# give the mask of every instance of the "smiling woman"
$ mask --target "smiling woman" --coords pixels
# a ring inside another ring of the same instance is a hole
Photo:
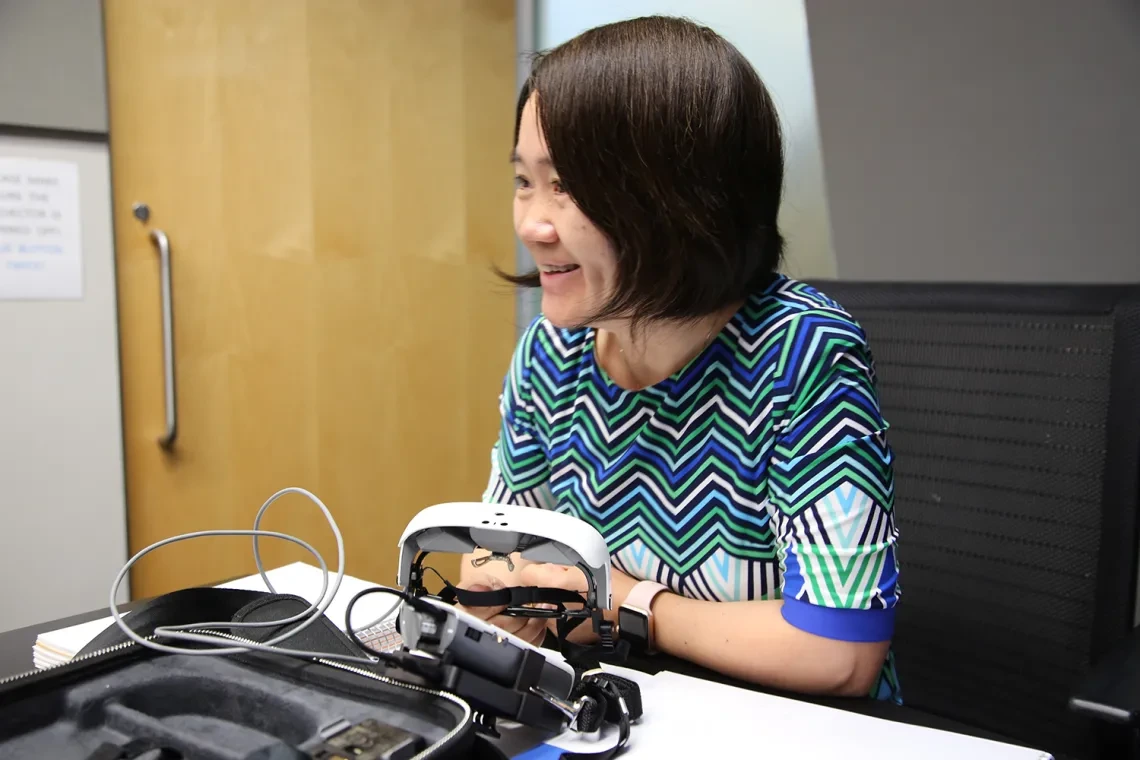
[[[502,424],[484,500],[560,510],[590,523],[604,536],[612,556],[614,619],[635,650],[667,652],[738,678],[803,692],[901,699],[889,646],[899,594],[893,502],[893,460],[874,385],[873,359],[862,329],[834,299],[778,273],[784,245],[777,223],[783,179],[783,150],[777,114],[761,80],[739,51],[711,30],[677,18],[650,17],[595,28],[539,57],[518,101],[514,144],[516,232],[536,261],[537,272],[509,279],[542,290],[542,314],[529,325],[517,347],[501,395]],[[532,585],[582,589],[580,572],[515,559],[513,570],[503,563],[464,563],[462,584],[469,588]],[[504,617],[495,608],[473,611],[532,642],[546,634],[543,620]]]
[[[523,286],[543,286],[543,313],[562,328],[608,321],[690,320],[705,317],[770,282],[784,248],[777,222],[783,182],[783,151],[778,117],[767,91],[746,58],[713,31],[673,19],[656,18],[599,27],[537,58],[533,73],[519,95],[513,158],[516,169],[515,227],[538,263],[539,272],[514,279]],[[559,266],[578,266],[574,283],[544,276]]]

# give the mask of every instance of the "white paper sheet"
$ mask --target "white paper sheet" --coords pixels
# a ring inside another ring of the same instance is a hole
[[[605,665],[606,670],[639,683],[645,715],[634,727],[622,760],[683,757],[779,757],[799,756],[856,760],[1053,760],[1048,752],[875,718],[786,698],[777,697],[668,672],[653,676],[623,668]],[[514,756],[543,742],[567,751],[598,752],[613,746],[617,739],[616,728],[610,725],[599,739],[589,740],[568,732],[549,739],[521,727],[505,732],[506,748]]]
[[[83,298],[83,286],[78,169],[76,163],[0,156],[0,300],[66,300]]]
[[[859,760],[1052,760],[1050,753],[861,715],[856,713],[722,685],[668,672],[656,675],[643,691],[646,719],[634,734],[628,757],[736,757],[743,745],[766,757],[802,756]]]

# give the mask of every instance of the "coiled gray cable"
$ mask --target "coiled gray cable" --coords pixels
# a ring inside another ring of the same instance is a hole
[[[345,554],[342,534],[332,514],[319,498],[303,488],[290,487],[278,491],[262,505],[256,516],[252,530],[212,530],[189,533],[162,540],[143,549],[128,560],[116,577],[110,591],[109,608],[116,624],[128,638],[140,645],[162,652],[175,654],[220,656],[255,651],[261,651],[307,659],[321,658],[375,665],[380,659],[283,648],[276,645],[296,635],[321,618],[339,590],[345,573]],[[259,549],[259,539],[265,537],[284,539],[305,548],[316,560],[321,567],[323,578],[321,596],[304,611],[286,619],[261,622],[241,622],[219,621],[177,626],[160,626],[155,628],[154,637],[213,645],[218,648],[207,649],[179,647],[148,640],[139,635],[125,623],[116,601],[120,586],[134,564],[145,555],[166,545],[190,539],[216,536],[252,536],[255,563],[259,574],[270,593],[277,593],[263,567]],[[337,573],[330,592],[328,566],[321,554],[311,545],[300,538],[279,532],[260,530],[260,523],[265,512],[278,498],[289,493],[300,494],[311,500],[323,513],[335,537],[338,554]],[[291,624],[302,620],[299,626],[264,642],[237,642],[224,636],[189,632],[202,629],[271,627]]]

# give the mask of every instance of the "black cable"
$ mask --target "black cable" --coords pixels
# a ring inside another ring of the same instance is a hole
[[[422,567],[420,576],[421,582],[421,586],[426,592],[426,587],[422,586],[423,575],[423,571],[429,571],[435,574],[444,585],[446,587],[451,585],[442,575],[438,570],[431,566]]]
[[[432,680],[440,680],[440,669],[444,663],[433,661],[427,661],[423,658],[414,656],[409,653],[380,652],[369,649],[357,636],[352,626],[352,612],[355,604],[362,598],[370,594],[380,593],[395,596],[418,611],[433,618],[441,629],[446,622],[448,612],[412,596],[401,590],[384,586],[376,586],[359,591],[347,603],[345,615],[345,628],[354,646],[370,656],[388,664]]]
[[[411,574],[407,588],[409,592],[413,597],[426,592],[423,582],[423,563],[430,552],[424,551],[419,551],[414,558],[411,569]]]
[[[349,601],[346,607],[345,618],[345,629],[354,646],[370,656],[392,664],[400,664],[400,658],[390,653],[377,651],[370,649],[361,641],[352,625],[352,614],[354,606],[361,598],[374,593],[383,593],[398,597],[406,603],[412,603],[412,597],[401,590],[381,586],[377,586],[362,590],[353,596]]]

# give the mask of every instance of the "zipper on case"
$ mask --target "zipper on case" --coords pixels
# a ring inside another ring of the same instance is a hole
[[[92,659],[138,646],[137,642],[132,640],[91,652],[80,656],[74,657],[66,662],[40,669],[39,668],[5,677],[0,679],[0,687],[42,674],[47,672],[69,667]],[[144,637],[146,641],[153,641],[157,638],[153,635]]]
[[[464,718],[439,741],[411,758],[411,760],[428,760],[447,747],[473,719],[473,711],[465,701],[449,693],[406,683],[359,668],[332,660],[319,657],[316,662],[390,685],[397,688],[429,695],[452,703],[462,708]],[[67,662],[41,669],[35,669],[0,679],[0,687],[48,672],[71,667],[98,657],[104,656],[138,646],[138,643],[132,640],[98,650],[73,658]],[[212,635],[247,644],[256,644],[261,643],[214,630],[200,629],[191,631],[192,633]],[[143,638],[147,641],[155,641],[158,637],[151,635]]]
[[[470,706],[464,701],[449,693],[425,688],[397,681],[353,666],[322,658],[317,662],[392,685],[401,688],[434,696],[456,704],[463,710],[464,718],[437,743],[414,756],[412,760],[426,760],[451,744],[454,740],[473,719],[473,712]]]

